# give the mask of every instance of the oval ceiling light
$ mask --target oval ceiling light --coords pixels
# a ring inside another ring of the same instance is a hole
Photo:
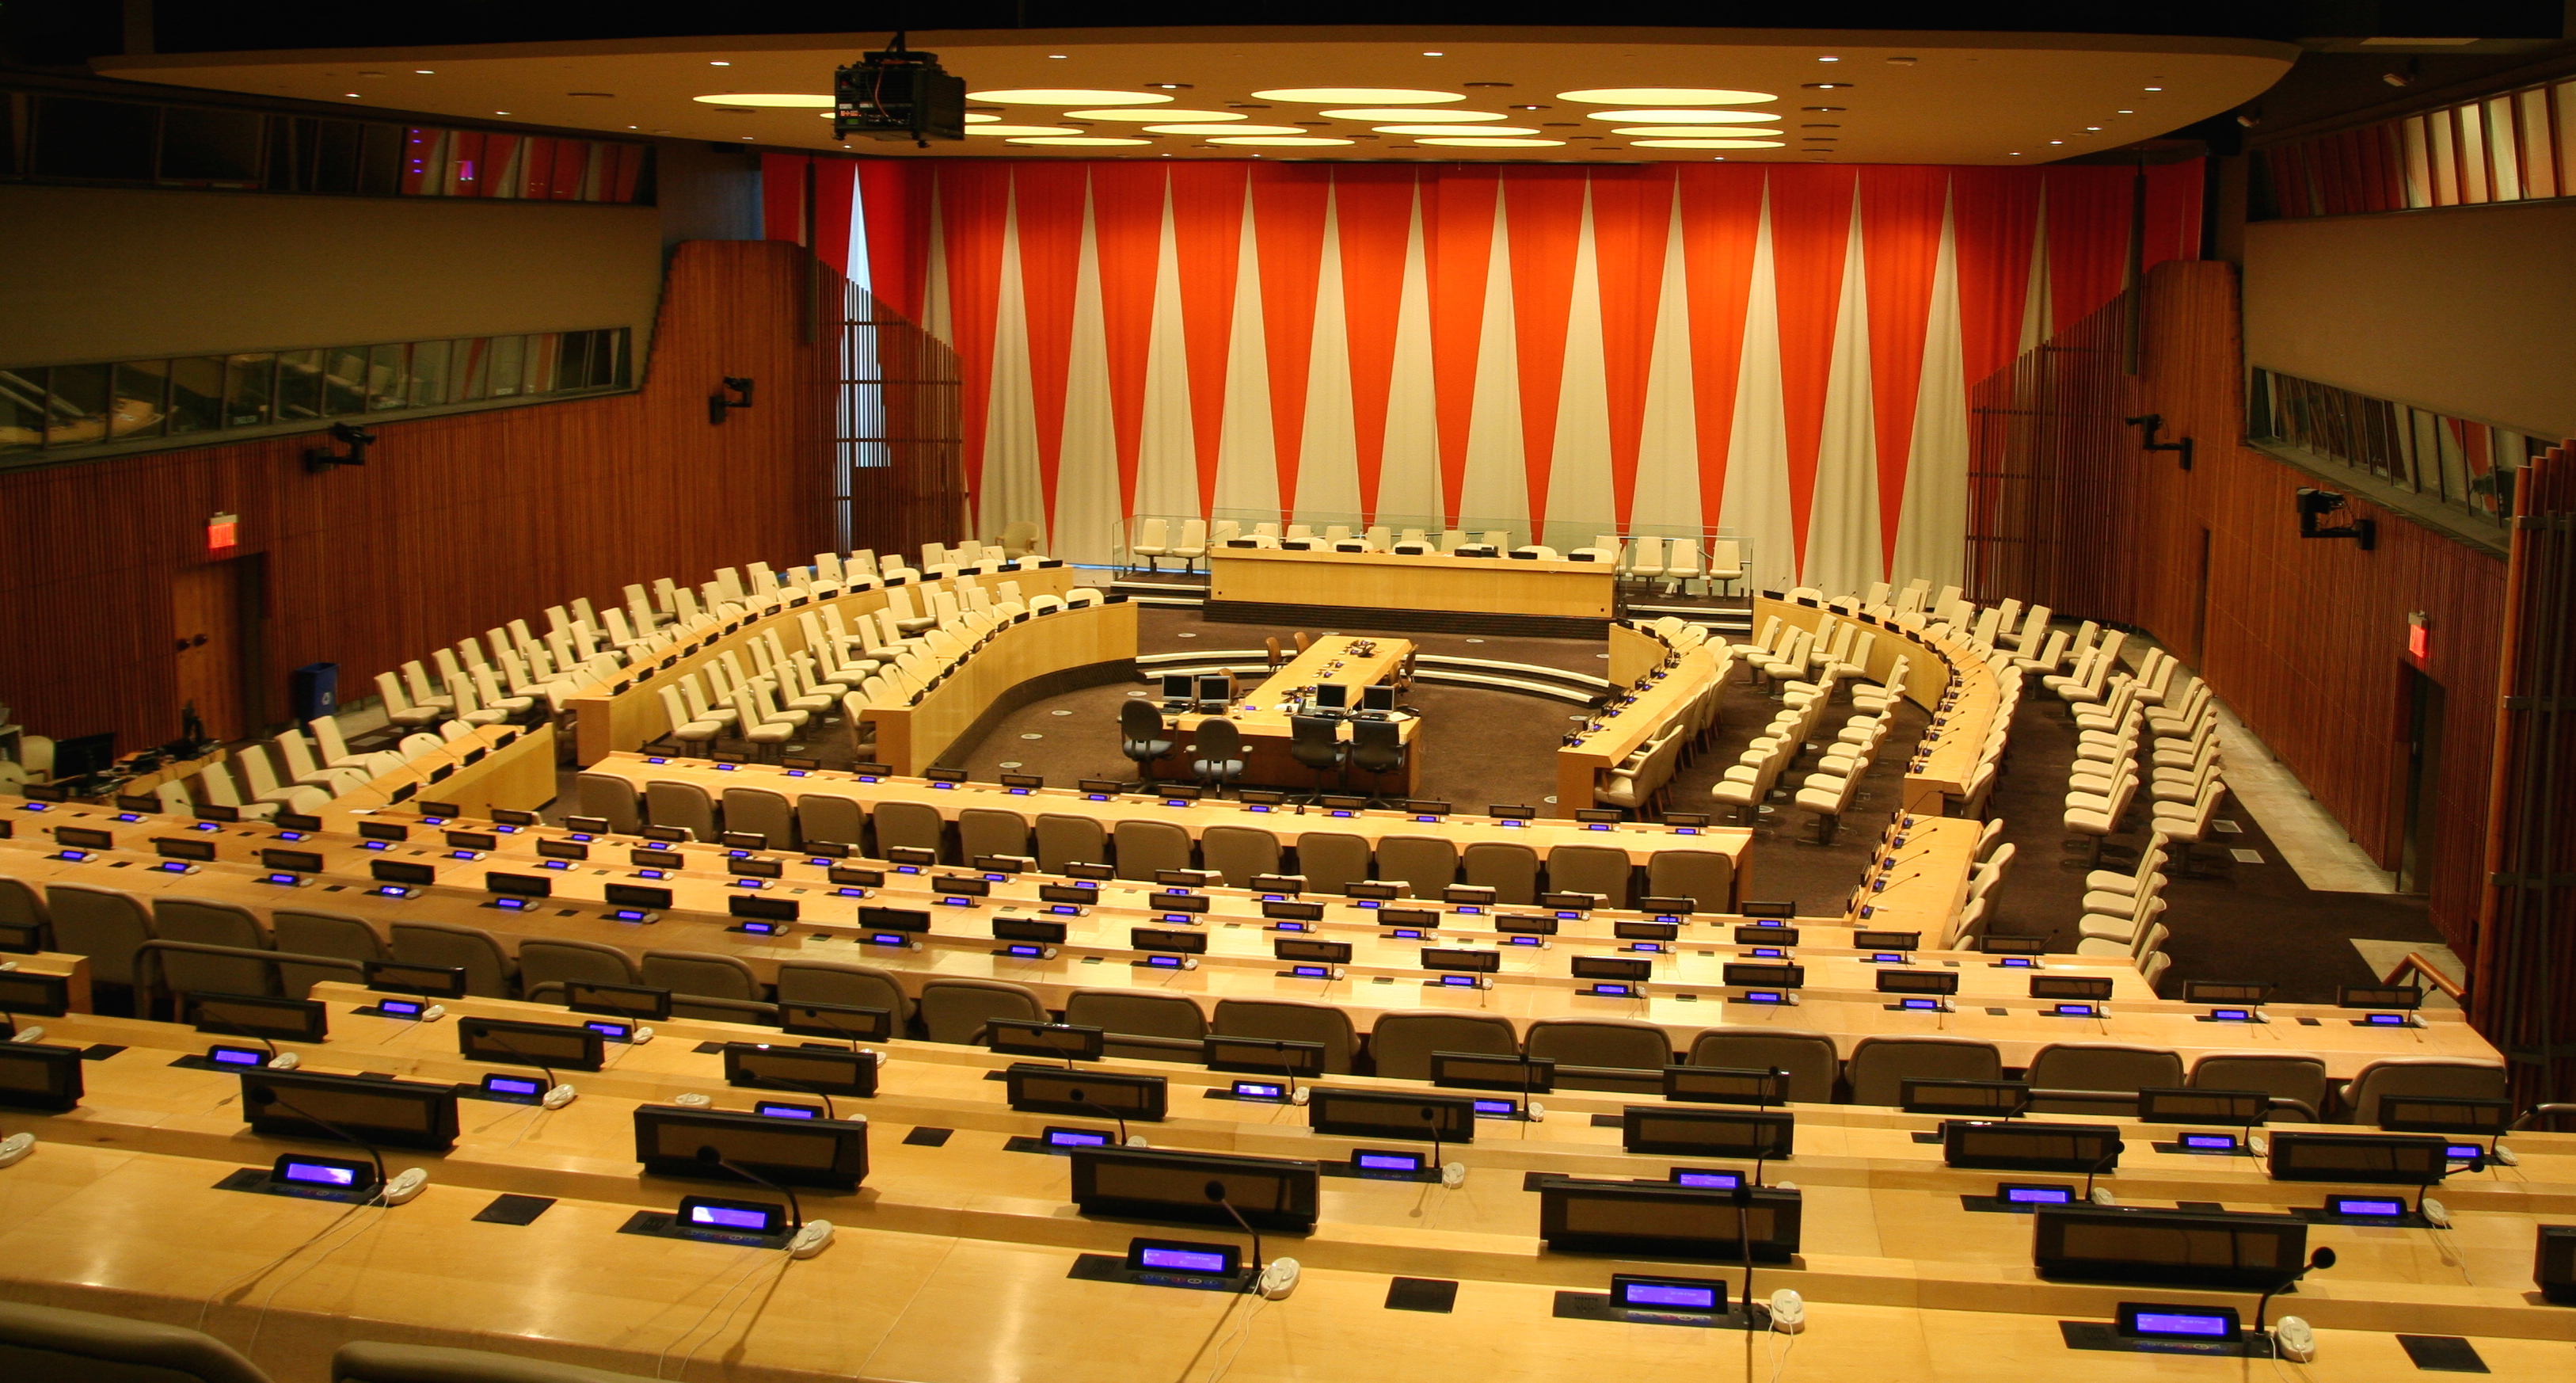
[[[1170,94],[1091,89],[1034,88],[981,91],[969,93],[970,99],[1001,104],[1103,107],[1166,104],[1174,99]]]
[[[1565,141],[1552,139],[1497,137],[1426,137],[1415,140],[1418,144],[1457,147],[1502,148],[1561,147]]]
[[[1002,116],[986,113],[968,113],[963,116],[964,122],[970,124],[997,123],[1002,120]]]
[[[1054,135],[1076,135],[1082,132],[1078,127],[1046,125],[1005,124],[973,125],[964,132],[970,136],[997,137],[1024,137]]]
[[[1651,108],[1588,112],[1585,118],[1610,122],[1707,125],[1712,124],[1767,124],[1781,118],[1777,113]]]
[[[1088,147],[1113,146],[1138,146],[1149,145],[1152,141],[1146,139],[1134,138],[1091,136],[1043,136],[1039,137],[1016,137],[1006,141],[1015,144]]]
[[[693,101],[714,105],[828,109],[834,105],[834,98],[830,94],[772,93],[706,95],[693,97]]]
[[[1631,147],[1648,148],[1708,149],[1717,148],[1773,148],[1784,147],[1784,141],[1741,139],[1641,139],[1631,141]]]
[[[1174,124],[1170,125],[1151,125],[1143,127],[1144,132],[1163,134],[1243,136],[1262,135],[1298,135],[1306,133],[1305,127],[1290,125],[1229,124]]]
[[[1082,109],[1065,111],[1065,118],[1123,122],[1185,121],[1190,122],[1209,122],[1243,120],[1247,117],[1237,112],[1184,109]]]
[[[1262,135],[1258,136],[1228,136],[1211,139],[1211,143],[1223,145],[1298,147],[1351,145],[1356,142],[1346,138],[1311,136],[1286,136]]]
[[[1377,133],[1416,136],[1469,135],[1480,136],[1525,136],[1540,133],[1536,127],[1495,126],[1479,126],[1469,129],[1454,126],[1432,125],[1384,125],[1372,127]]]
[[[1504,120],[1509,117],[1499,113],[1450,109],[1363,108],[1359,109],[1331,109],[1318,112],[1321,116],[1358,121],[1471,122]]]
[[[1737,105],[1763,103],[1779,99],[1775,94],[1741,90],[1690,88],[1609,88],[1558,92],[1559,99],[1586,104],[1609,105]]]
[[[1754,138],[1781,135],[1782,130],[1720,125],[1706,126],[1649,126],[1618,127],[1611,133],[1622,135],[1668,138]]]
[[[1420,89],[1318,87],[1261,90],[1252,94],[1258,99],[1325,105],[1372,106],[1405,106],[1433,104],[1465,100],[1464,94]]]

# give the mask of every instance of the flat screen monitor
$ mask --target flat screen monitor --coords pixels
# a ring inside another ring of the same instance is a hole
[[[2260,1291],[2277,1285],[2304,1266],[2307,1223],[2294,1216],[2079,1204],[2034,1206],[2033,1255],[2038,1275],[2047,1279],[2180,1284],[2203,1288]]]
[[[411,887],[425,887],[436,883],[436,869],[432,866],[415,862],[374,859],[369,861],[370,876],[378,882]]]
[[[1541,1236],[1550,1251],[1605,1254],[1648,1260],[1742,1261],[1747,1248],[1755,1262],[1785,1263],[1798,1252],[1803,1210],[1799,1191],[1754,1187],[1740,1217],[1735,1190],[1661,1183],[1561,1180],[1541,1183]]]
[[[604,1041],[601,1033],[582,1026],[537,1023],[467,1015],[456,1020],[460,1054],[468,1059],[544,1068],[598,1071],[604,1063]]]
[[[2247,1126],[2263,1123],[2269,1111],[2269,1096],[2263,1091],[2187,1087],[2179,1088],[2142,1088],[2139,1092],[2138,1118],[2143,1122],[2173,1124],[2211,1123]]]
[[[1233,690],[1233,678],[1227,674],[1202,674],[1197,679],[1197,701],[1203,705],[1221,706],[1231,701]]]
[[[1466,1143],[1474,1140],[1476,1119],[1473,1098],[1401,1091],[1316,1087],[1308,1093],[1309,1124],[1319,1134],[1347,1137],[1431,1140],[1436,1136],[1441,1143]]]
[[[320,1042],[327,1038],[328,1006],[320,1001],[199,991],[186,996],[189,1019],[197,1031],[289,1041]]]
[[[2375,1118],[2380,1128],[2389,1132],[2440,1133],[2501,1137],[2514,1117],[2514,1107],[2508,1101],[2426,1096],[2388,1095],[2381,1097]]]
[[[1194,678],[1188,673],[1164,674],[1160,679],[1162,700],[1173,703],[1187,703],[1194,699]]]
[[[858,923],[863,929],[913,933],[927,933],[930,929],[930,914],[925,910],[869,906],[862,906],[858,911]]]
[[[443,1151],[452,1146],[459,1128],[456,1088],[452,1085],[368,1079],[311,1072],[265,1069],[241,1071],[241,1106],[251,1129],[260,1135],[341,1143],[344,1134],[376,1145]]]
[[[853,1191],[868,1172],[867,1124],[863,1121],[777,1119],[754,1114],[644,1104],[634,1111],[636,1158],[648,1175],[699,1180],[750,1182],[723,1166],[726,1161],[777,1183]]]
[[[1165,1222],[1235,1226],[1235,1214],[1259,1229],[1301,1233],[1312,1229],[1319,1215],[1320,1165],[1310,1161],[1140,1148],[1102,1146],[1070,1149],[1071,1199],[1081,1214]],[[1222,1205],[1206,1194],[1212,1183],[1221,1192]]]
[[[1397,708],[1397,689],[1391,684],[1374,684],[1363,688],[1361,708],[1368,711],[1391,712]]]
[[[0,953],[19,954],[36,954],[44,947],[44,924],[33,920],[0,921]]]
[[[1317,685],[1314,690],[1314,702],[1320,709],[1348,709],[1350,687],[1344,683],[1326,682]]]
[[[731,1086],[849,1097],[871,1097],[876,1094],[879,1065],[874,1054],[835,1047],[806,1047],[734,1042],[724,1045],[725,1078]]]
[[[1169,1087],[1166,1077],[1097,1070],[1079,1070],[1016,1063],[1004,1073],[1009,1106],[1020,1111],[1139,1121],[1161,1121],[1166,1115]]]
[[[54,747],[52,777],[59,782],[66,782],[104,772],[114,765],[116,735],[111,732],[57,740]]]
[[[171,837],[153,837],[152,842],[158,857],[199,862],[212,861],[217,857],[213,841],[193,840]]]

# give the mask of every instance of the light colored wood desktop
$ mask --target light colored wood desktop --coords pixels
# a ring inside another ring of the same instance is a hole
[[[19,971],[32,974],[62,976],[67,978],[66,993],[69,1008],[74,1012],[85,1013],[92,1010],[92,999],[89,962],[85,956],[52,952],[0,956],[0,960],[14,961]],[[29,1023],[47,1021],[40,1019],[26,1019]]]
[[[1853,620],[1856,636],[1875,634],[1864,680],[1883,683],[1899,656],[1910,660],[1906,697],[1936,719],[1927,729],[1903,782],[1903,807],[1910,812],[1938,815],[1943,809],[1943,798],[1962,796],[1974,775],[1984,744],[2001,706],[2000,696],[1982,661],[1963,640],[1893,625],[1872,626]],[[1816,632],[1830,619],[1850,619],[1838,612],[1757,595],[1751,613],[1756,630],[1774,615],[1791,627]],[[1939,705],[1949,681],[1956,675],[1962,681],[1958,696],[1946,711]]]
[[[998,701],[1024,683],[1067,671],[1107,663],[1133,664],[1137,651],[1137,606],[1103,603],[1057,610],[1000,628],[914,705],[869,705],[863,717],[875,727],[873,759],[906,776],[938,764]]]
[[[1704,644],[1682,653],[1679,665],[1598,729],[1587,730],[1577,744],[1559,746],[1557,753],[1558,787],[1554,815],[1565,818],[1594,805],[1598,774],[1617,765],[1686,710],[1701,691],[1722,675],[1718,652]],[[1613,696],[1619,696],[1645,671],[1624,679],[1614,678]],[[1615,668],[1622,660],[1620,644],[1614,640],[1612,659]],[[1662,643],[1652,640],[1659,653],[1648,669],[1661,661]]]
[[[1283,786],[1304,785],[1313,779],[1314,771],[1296,763],[1289,750],[1294,737],[1291,695],[1298,688],[1334,684],[1345,688],[1348,707],[1360,706],[1363,688],[1390,680],[1417,646],[1402,638],[1329,636],[1318,640],[1241,696],[1228,712],[1242,736],[1246,753],[1245,783]],[[1410,797],[1421,774],[1423,720],[1407,715],[1396,720],[1401,740],[1408,746],[1404,768],[1382,780],[1372,779],[1364,785],[1389,796]],[[1152,764],[1158,776],[1187,780],[1196,729],[1212,716],[1186,714],[1171,718],[1177,732],[1173,751]],[[1346,722],[1337,733],[1347,743],[1354,733]],[[1363,643],[1372,649],[1364,655],[1354,650]]]
[[[1381,553],[1215,547],[1209,550],[1210,601],[1371,609],[1403,609],[1609,619],[1614,613],[1615,569],[1611,564]]]
[[[331,831],[353,831],[357,817],[394,805],[395,794],[409,787],[412,797],[452,804],[465,816],[487,819],[494,808],[534,811],[557,796],[557,738],[551,723],[534,726],[481,726],[465,736],[412,756],[403,766],[335,797],[315,813]],[[446,778],[432,780],[440,769],[452,769]],[[464,761],[478,750],[482,756],[470,765]],[[495,749],[505,737],[511,742]]]
[[[823,605],[837,606],[846,621],[873,615],[889,602],[886,588],[874,587],[796,606],[782,605],[748,613],[732,629],[703,642],[693,651],[663,654],[650,669],[632,667],[611,681],[592,682],[566,702],[566,709],[576,717],[575,756],[578,763],[588,765],[613,752],[637,750],[672,729],[658,694],[664,677],[697,670],[731,651],[750,664],[749,644],[774,629],[790,656],[807,648],[798,615],[818,614]],[[1069,564],[976,575],[979,582],[994,590],[1005,580],[1019,584],[1023,601],[1040,594],[1062,596],[1083,582]],[[917,610],[934,591],[954,589],[954,577],[909,582]]]

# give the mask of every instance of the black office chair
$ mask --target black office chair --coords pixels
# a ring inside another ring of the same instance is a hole
[[[1401,738],[1401,722],[1394,720],[1356,720],[1351,722],[1354,737],[1348,754],[1351,766],[1370,774],[1381,783],[1387,774],[1401,771],[1408,764],[1409,750]]]
[[[1143,699],[1128,699],[1121,709],[1121,752],[1136,763],[1141,782],[1152,783],[1151,763],[1170,753],[1176,743],[1164,723],[1161,711]]]
[[[1318,776],[1314,791],[1307,800],[1311,802],[1321,795],[1328,786],[1322,776],[1328,772],[1336,774],[1336,784],[1346,779],[1349,748],[1339,737],[1340,721],[1314,715],[1293,715],[1291,721],[1292,727],[1291,756],[1296,762],[1316,772]]]
[[[1245,768],[1245,753],[1238,726],[1229,719],[1219,716],[1202,721],[1198,727],[1193,751],[1192,772],[1202,786],[1221,796],[1226,784],[1241,778]]]

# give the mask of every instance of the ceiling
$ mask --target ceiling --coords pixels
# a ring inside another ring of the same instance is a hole
[[[2048,161],[2154,137],[2231,109],[2269,89],[2299,55],[2294,45],[2239,38],[1440,26],[1435,28],[1314,28],[970,30],[910,36],[966,82],[978,123],[1055,128],[1076,139],[1136,142],[1053,145],[971,134],[963,143],[839,140],[817,109],[702,102],[706,95],[830,95],[833,69],[885,44],[881,34],[668,39],[96,58],[96,71],[119,78],[463,119],[699,139],[729,144],[928,157],[1208,157],[1615,162],[1711,159],[2015,165]],[[1738,143],[1703,147],[1641,144],[1652,121],[1595,117],[1632,108],[1719,111]],[[1559,94],[1606,88],[1724,89],[1768,100],[1583,102]],[[1383,132],[1430,120],[1327,115],[1349,109],[1479,112],[1503,119],[1459,122],[1457,135]],[[1313,144],[1244,145],[1209,132],[1154,133],[1154,123],[1292,127]],[[1441,94],[1430,101],[1286,99],[1257,93],[1310,88],[1383,88]],[[973,94],[1026,89],[1098,90],[1167,99],[1005,102]],[[1152,106],[1232,117],[1153,121],[1069,115]],[[1492,146],[1423,143],[1456,136],[1516,140]],[[1480,123],[1527,133],[1477,137]]]

